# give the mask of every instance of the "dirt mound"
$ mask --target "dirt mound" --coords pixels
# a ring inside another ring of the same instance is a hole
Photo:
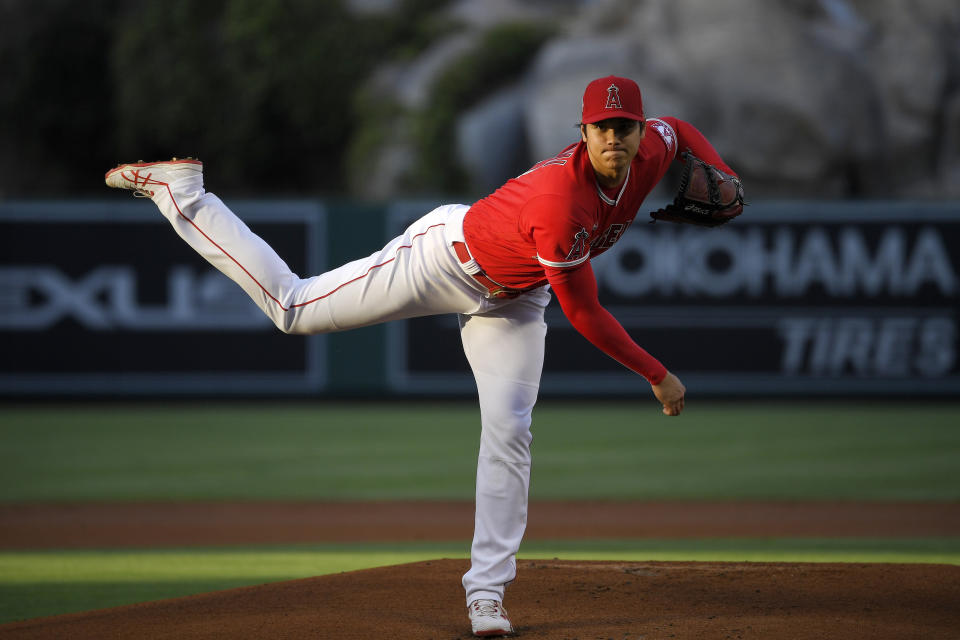
[[[521,561],[519,579],[509,588],[506,603],[521,638],[560,640],[632,640],[662,638],[728,639],[883,638],[956,638],[960,627],[960,567],[939,565],[867,564],[726,563]],[[447,640],[471,638],[458,579],[467,568],[466,560],[438,560],[230,590],[182,598],[0,625],[0,637],[7,639],[211,639],[392,639]]]

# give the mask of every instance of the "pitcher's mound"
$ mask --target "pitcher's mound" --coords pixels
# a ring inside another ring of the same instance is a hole
[[[950,565],[767,563],[587,562],[522,560],[518,579],[508,590],[505,604],[521,638],[560,640],[649,640],[662,638],[719,639],[925,638],[957,638],[960,634],[960,568]],[[438,560],[230,590],[169,600],[0,625],[0,636],[6,639],[211,639],[385,639],[451,640],[471,638],[459,581],[467,566],[466,560]]]

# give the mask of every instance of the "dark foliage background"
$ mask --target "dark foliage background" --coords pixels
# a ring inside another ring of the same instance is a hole
[[[405,0],[399,10],[390,14],[354,14],[337,0],[133,0],[122,3],[93,0],[78,4],[67,0],[0,1],[0,198],[102,196],[102,174],[117,162],[189,155],[204,158],[209,179],[233,194],[340,193],[346,181],[344,160],[352,140],[361,134],[356,98],[372,68],[385,58],[402,58],[427,46],[443,26],[434,17],[447,0]]]

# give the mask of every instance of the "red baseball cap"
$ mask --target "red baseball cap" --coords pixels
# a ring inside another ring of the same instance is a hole
[[[626,118],[640,121],[644,120],[641,95],[640,90],[636,82],[627,78],[615,76],[607,76],[593,80],[587,86],[583,97],[581,122],[585,124],[593,123],[610,118]]]

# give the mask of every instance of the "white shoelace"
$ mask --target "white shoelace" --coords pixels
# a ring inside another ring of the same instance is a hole
[[[499,603],[494,600],[478,600],[473,603],[473,609],[479,616],[494,617],[502,617],[503,611]]]

